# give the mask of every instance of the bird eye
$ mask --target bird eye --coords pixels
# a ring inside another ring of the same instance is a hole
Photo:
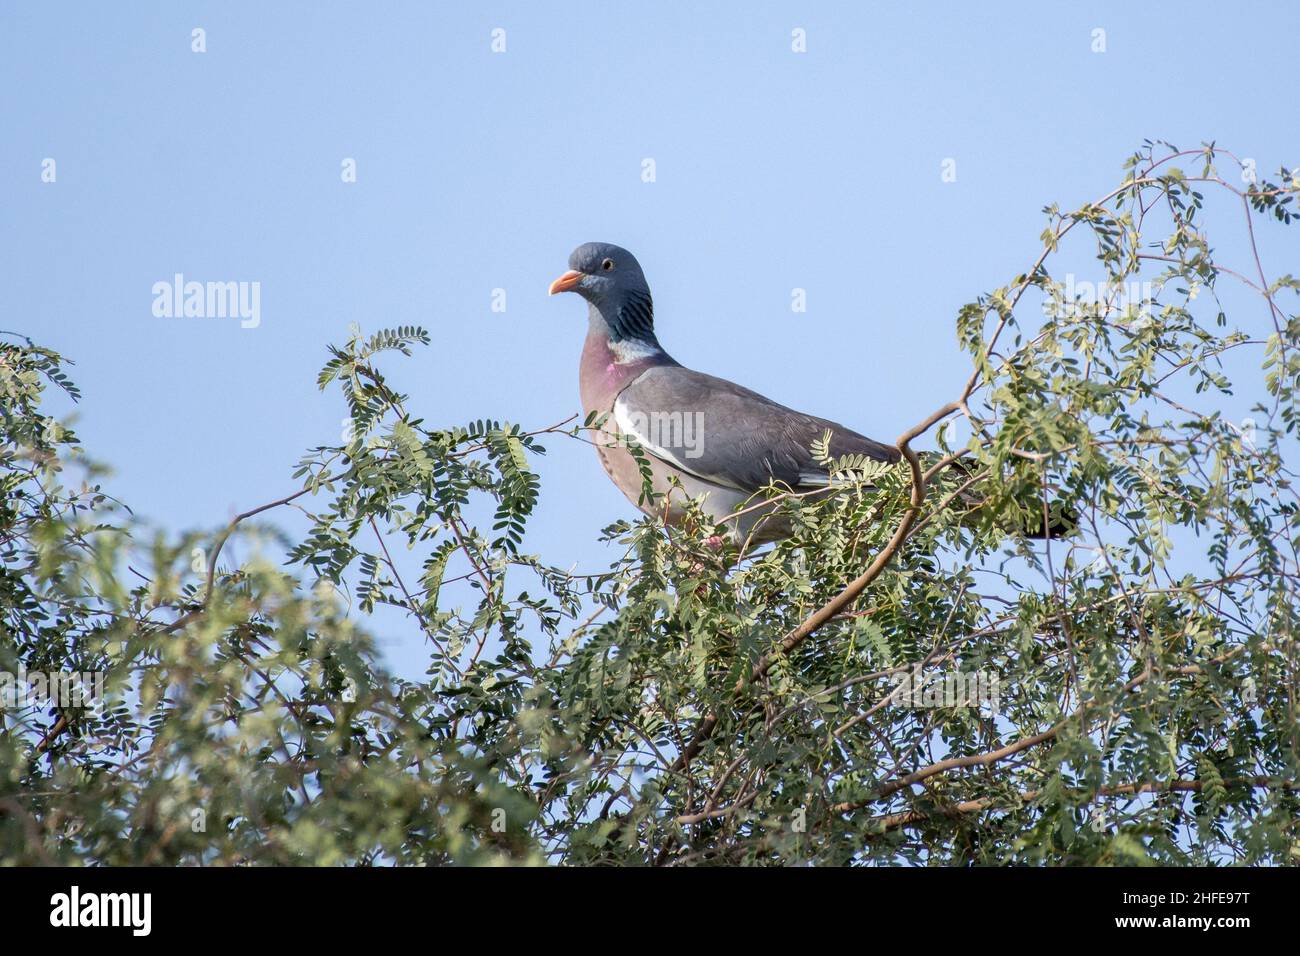
[[[605,271],[612,271],[614,267],[614,263],[612,259],[607,258],[602,261],[601,268]]]

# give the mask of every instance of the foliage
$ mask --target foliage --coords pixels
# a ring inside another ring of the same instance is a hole
[[[605,535],[621,555],[603,574],[576,574],[526,552],[528,518],[539,505],[542,438],[591,440],[593,421],[532,430],[493,420],[431,428],[387,382],[378,362],[428,342],[423,329],[402,328],[332,346],[319,385],[343,390],[354,425],[341,445],[316,447],[301,461],[295,492],[245,514],[214,536],[150,533],[107,494],[72,430],[41,411],[49,389],[73,391],[59,356],[22,339],[0,345],[3,410],[0,670],[104,672],[104,695],[83,706],[9,708],[0,727],[0,858],[8,862],[291,864],[567,863],[571,864],[814,863],[1288,864],[1300,859],[1295,621],[1298,515],[1288,455],[1296,451],[1300,316],[1285,310],[1300,281],[1265,278],[1254,235],[1290,224],[1300,183],[1285,169],[1278,183],[1234,184],[1237,159],[1212,146],[1186,151],[1147,142],[1111,193],[1068,214],[1050,206],[1041,255],[1025,273],[960,310],[956,331],[973,373],[933,415],[901,438],[910,455],[895,466],[837,462],[842,494],[826,499],[770,489],[795,531],[774,548],[716,551],[707,520],[617,522]],[[307,513],[310,529],[280,557],[219,565],[224,545],[264,512],[291,506]],[[370,633],[421,634],[429,667],[419,680],[389,673]],[[1232,212],[1247,235],[1248,263],[1220,264],[1204,227],[1212,209]],[[1094,302],[1049,268],[1086,242],[1094,284],[1111,283]],[[1079,528],[1050,546],[1015,533],[1065,502]],[[934,674],[993,678],[981,707],[939,696]],[[1247,294],[1244,327],[1227,320],[1228,284]],[[918,460],[909,443],[934,429],[942,451]],[[1153,283],[1150,297],[1125,294],[1136,281]]]

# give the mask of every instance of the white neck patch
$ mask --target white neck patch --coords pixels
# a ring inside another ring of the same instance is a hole
[[[629,339],[625,339],[617,342],[610,340],[609,347],[616,364],[627,364],[659,354],[663,351],[655,346]]]

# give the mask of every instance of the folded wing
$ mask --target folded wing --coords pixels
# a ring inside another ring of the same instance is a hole
[[[709,482],[752,494],[773,479],[797,490],[818,488],[829,483],[828,469],[814,458],[810,447],[830,430],[830,456],[863,455],[878,461],[894,462],[900,457],[897,449],[861,435],[837,423],[795,411],[728,381],[678,366],[661,366],[648,369],[617,396],[613,417],[619,431],[635,439],[644,450],[679,469]]]

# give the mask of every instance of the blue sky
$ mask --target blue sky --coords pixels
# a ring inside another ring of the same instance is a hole
[[[289,473],[305,447],[338,441],[343,402],[314,387],[326,342],[343,339],[348,327],[427,326],[433,346],[388,367],[430,425],[492,416],[539,428],[574,413],[585,310],[578,298],[545,296],[575,244],[599,238],[635,252],[654,290],[659,338],[677,359],[888,441],[951,397],[969,371],[952,329],[958,306],[1026,269],[1038,252],[1045,203],[1074,207],[1119,183],[1122,161],[1148,136],[1188,147],[1212,138],[1269,170],[1300,164],[1291,82],[1295,76],[1293,16],[1286,4],[930,4],[792,3],[644,4],[42,3],[14,0],[0,5],[0,248],[6,266],[0,328],[26,333],[72,358],[84,396],[77,429],[91,452],[115,466],[112,488],[139,512],[171,528],[208,528],[294,489]],[[541,462],[543,498],[525,545],[553,563],[598,570],[615,555],[595,540],[601,526],[633,513],[583,444],[554,439]],[[152,286],[180,272],[190,279],[261,283],[261,323],[154,317]],[[792,288],[807,289],[807,313],[790,312]],[[793,29],[806,30],[807,53],[791,51]],[[356,159],[357,182],[341,181],[344,159]],[[205,30],[206,53],[192,52],[192,29]],[[44,159],[56,160],[57,181],[41,182]],[[505,29],[506,52],[491,51],[493,29]],[[506,289],[506,312],[490,310],[496,288]],[[956,160],[956,182],[942,181],[943,160]],[[1106,30],[1106,52],[1093,53],[1095,28]],[[656,181],[642,181],[643,159],[655,160]]]

